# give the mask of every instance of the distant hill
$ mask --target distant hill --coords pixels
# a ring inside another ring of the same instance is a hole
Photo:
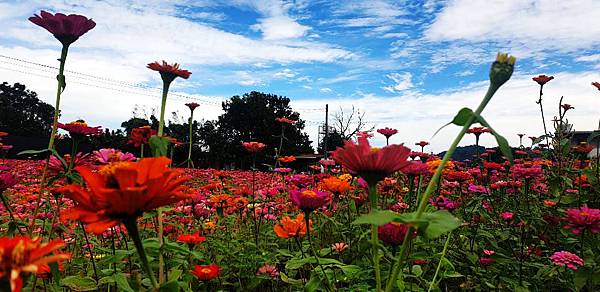
[[[479,153],[484,153],[486,149],[485,147],[481,146],[470,145],[468,146],[457,147],[452,157],[453,160],[458,161],[463,161],[468,159],[471,160],[475,157],[477,149],[478,148],[479,148]],[[446,151],[445,151],[438,154],[439,157],[443,157],[444,154],[445,156]],[[489,148],[492,149],[496,149],[497,151],[497,148]]]

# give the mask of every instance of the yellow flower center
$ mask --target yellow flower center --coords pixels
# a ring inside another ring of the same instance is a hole
[[[378,153],[381,149],[382,148],[374,147],[372,148],[371,149],[371,153]]]
[[[316,197],[317,194],[314,191],[306,190],[301,193],[305,196],[312,197]]]
[[[201,271],[202,273],[206,273],[207,274],[211,272],[212,270],[209,268],[202,268]]]
[[[588,217],[589,215],[589,213],[587,212],[580,212],[580,216],[584,217]]]
[[[109,164],[108,164],[100,168],[99,173],[106,177],[109,177],[114,175],[117,169],[129,167],[132,164],[129,162],[114,162]]]

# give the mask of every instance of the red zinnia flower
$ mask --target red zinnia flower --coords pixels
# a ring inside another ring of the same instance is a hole
[[[553,76],[540,75],[536,77],[533,77],[532,80],[536,82],[541,86],[545,85],[545,84],[551,80],[555,79],[554,78]]]
[[[101,127],[100,126],[94,127],[90,127],[83,121],[79,120],[79,121],[70,122],[65,124],[59,123],[58,124],[58,128],[60,128],[66,131],[68,131],[71,136],[80,136],[97,135],[101,133],[102,133]]]
[[[163,81],[170,83],[177,77],[180,77],[184,79],[188,79],[192,73],[187,70],[180,69],[179,64],[175,63],[171,65],[167,63],[163,60],[161,64],[157,62],[151,63],[147,65],[147,68],[159,72]]]
[[[293,120],[283,117],[281,118],[276,118],[276,121],[282,123],[290,124],[294,124],[298,121]]]
[[[40,14],[29,18],[29,20],[35,24],[44,28],[51,33],[65,46],[67,46],[74,42],[80,37],[96,26],[96,24],[93,20],[81,15],[73,14],[67,15],[60,13],[52,14],[42,10]]]
[[[194,234],[183,234],[178,236],[176,240],[179,242],[193,245],[201,243],[205,241],[206,239],[207,238],[203,236],[199,236],[198,232]]]
[[[409,226],[405,224],[395,222],[391,222],[378,227],[378,238],[385,243],[392,246],[398,246],[402,244],[407,233],[409,229]]]
[[[242,144],[245,149],[249,152],[252,153],[256,153],[263,149],[266,145],[262,143],[258,142],[243,142]]]
[[[0,237],[0,279],[8,276],[12,292],[17,292],[22,290],[23,282],[21,277],[22,273],[36,273],[41,266],[49,263],[62,261],[68,259],[70,256],[66,254],[60,254],[48,255],[63,247],[65,243],[61,240],[55,240],[48,243],[42,243],[40,238],[32,239],[28,237],[16,237],[12,238],[6,237]]]
[[[327,192],[323,192],[316,190],[289,190],[290,198],[293,203],[303,211],[312,211],[317,209],[323,206],[329,202],[330,197]]]
[[[294,156],[283,156],[278,158],[278,161],[285,163],[290,163],[296,160],[296,157]]]
[[[378,129],[377,132],[383,135],[387,138],[388,138],[398,133],[398,131],[399,130],[386,127],[387,128]]]
[[[220,267],[215,264],[210,264],[212,265],[196,265],[194,269],[191,273],[195,276],[200,280],[204,281],[208,281],[213,279],[217,277],[220,271]]]
[[[101,168],[99,172],[93,172],[89,167],[75,167],[87,184],[87,188],[74,184],[61,187],[60,192],[77,203],[74,207],[61,213],[64,219],[79,220],[87,224],[87,230],[98,234],[103,232],[108,228],[116,225],[126,219],[136,218],[145,212],[161,206],[172,204],[188,197],[184,190],[183,182],[187,181],[187,177],[182,177],[180,171],[168,168],[170,160],[164,157],[142,159],[138,162],[118,162],[109,164]]]
[[[337,148],[332,155],[334,160],[345,167],[350,171],[358,174],[371,185],[373,185],[385,177],[410,165],[410,162],[406,160],[411,152],[410,149],[402,145],[391,145],[381,148],[372,148],[366,137],[358,137],[358,144],[351,141],[346,141],[343,148]]]
[[[193,112],[195,109],[196,108],[200,106],[198,103],[193,102],[191,103],[186,103],[185,105]]]
[[[429,145],[429,143],[425,141],[421,141],[414,144],[417,146],[424,147],[428,145]]]
[[[135,148],[136,147],[139,147],[144,144],[148,144],[148,139],[149,141],[150,137],[157,134],[157,131],[153,129],[149,126],[141,126],[143,127],[134,128],[131,133],[131,135],[128,141],[128,144],[133,144]]]
[[[466,133],[474,134],[478,136],[484,133],[488,133],[493,132],[489,129],[484,127],[474,127],[467,130]]]
[[[10,188],[15,185],[18,181],[16,177],[13,174],[9,173],[4,173],[0,174],[0,196],[6,189]]]

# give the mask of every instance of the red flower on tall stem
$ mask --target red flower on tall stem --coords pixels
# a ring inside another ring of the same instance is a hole
[[[23,281],[21,277],[23,273],[36,273],[40,267],[49,263],[58,262],[71,258],[68,254],[50,254],[66,245],[62,240],[56,240],[46,243],[42,243],[40,238],[32,239],[28,237],[0,237],[0,279],[7,277],[10,283],[11,291],[16,292],[21,291],[23,285]]]
[[[306,212],[311,212],[323,206],[329,202],[330,198],[329,193],[316,190],[290,190],[289,192],[292,203],[302,210]]]
[[[381,148],[372,148],[369,143],[368,139],[364,137],[359,137],[356,143],[347,140],[343,148],[337,148],[333,153],[332,158],[338,163],[342,165],[350,171],[359,175],[369,183],[369,185],[373,185],[387,176],[408,166],[411,163],[407,160],[412,150],[402,145],[391,145]]]
[[[134,128],[131,133],[131,135],[128,141],[128,144],[133,144],[135,148],[139,147],[144,144],[148,144],[148,140],[149,140],[151,136],[156,135],[157,131],[153,129],[149,126],[141,126],[143,127]]]
[[[245,149],[249,152],[252,153],[256,153],[262,150],[266,145],[262,143],[252,141],[254,142],[243,142],[242,144]]]
[[[180,65],[176,63],[172,64],[173,65],[169,64],[163,60],[162,64],[158,62],[154,62],[147,65],[147,68],[159,72],[163,80],[169,82],[173,81],[176,77],[180,77],[184,79],[188,79],[192,73],[188,70],[180,69]]]
[[[377,132],[381,134],[387,138],[389,138],[394,135],[398,133],[398,131],[399,130],[386,127],[387,128],[378,129]]]
[[[198,103],[193,102],[191,103],[186,103],[185,105],[193,112],[195,109],[196,108],[200,106]]]
[[[65,46],[67,46],[74,42],[80,37],[96,26],[96,24],[93,20],[81,15],[73,14],[67,15],[60,13],[52,14],[42,10],[40,15],[35,15],[29,18],[31,22],[46,29],[48,31]]]
[[[103,132],[102,131],[100,126],[95,127],[91,127],[86,124],[83,120],[79,120],[77,121],[71,122],[64,124],[58,122],[58,128],[62,129],[68,132],[72,136],[84,136],[97,135]]]
[[[188,179],[182,176],[180,171],[168,168],[170,160],[164,157],[142,159],[138,162],[118,162],[109,164],[101,168],[99,172],[94,172],[88,167],[75,167],[87,184],[87,188],[74,184],[62,187],[59,191],[77,203],[74,207],[61,213],[64,219],[78,220],[87,224],[87,230],[97,234],[104,232],[108,228],[114,226],[125,220],[134,219],[148,211],[186,199],[189,195],[185,192],[183,184]]]
[[[554,79],[554,77],[552,76],[540,75],[536,77],[533,77],[532,80],[536,82],[541,86],[545,85],[548,82]]]

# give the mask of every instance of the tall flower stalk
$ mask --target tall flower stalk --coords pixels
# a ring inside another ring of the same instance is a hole
[[[175,78],[180,77],[187,80],[192,73],[187,70],[180,69],[179,64],[175,63],[171,65],[162,60],[162,64],[157,62],[151,63],[147,65],[147,68],[159,72],[163,81],[163,85],[161,107],[159,125],[157,136],[163,136],[164,120],[164,116],[166,107],[166,103],[169,89],[170,85],[175,79]]]
[[[461,130],[452,143],[436,170],[420,200],[416,211],[415,220],[419,220],[424,212],[430,197],[434,191],[437,185],[446,164],[450,160],[458,145],[472,124],[478,121],[481,114],[495,93],[505,82],[509,80],[513,72],[516,58],[508,55],[498,53],[496,60],[492,65],[490,72],[490,84],[487,92],[483,99],[477,108],[465,121]],[[386,285],[385,292],[391,292],[395,284],[404,262],[412,237],[406,236],[400,251],[399,255],[396,259]],[[414,227],[411,227],[407,235],[414,233]]]
[[[547,136],[548,134],[547,127],[545,121],[543,106],[542,100],[543,94],[543,88],[546,83],[554,79],[554,77],[552,76],[540,75],[536,77],[533,77],[532,80],[536,82],[540,85],[539,95],[539,99],[535,102],[540,105],[540,111],[543,124],[544,134],[546,137],[546,144],[549,145]]]
[[[189,135],[188,142],[189,140],[188,151],[188,156],[186,161],[187,165],[188,168],[193,167],[194,167],[193,161],[192,161],[191,157],[193,145],[193,120],[194,110],[200,105],[197,103],[194,102],[185,104],[190,110],[189,127]]]

